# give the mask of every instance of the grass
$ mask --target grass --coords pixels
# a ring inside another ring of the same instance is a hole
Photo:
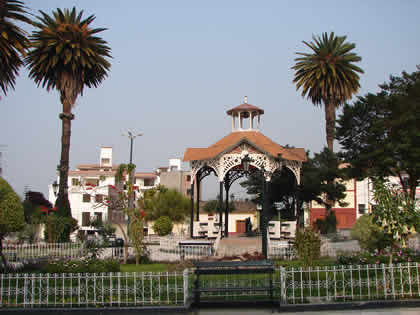
[[[153,263],[151,264],[141,264],[137,265],[133,264],[127,264],[123,265],[123,263],[120,267],[120,271],[123,272],[165,272],[169,271],[169,264]]]

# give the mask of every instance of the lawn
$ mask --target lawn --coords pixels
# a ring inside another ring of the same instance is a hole
[[[120,267],[120,271],[123,272],[165,272],[169,271],[170,268],[168,264],[154,263],[150,264],[141,264],[137,265],[133,264],[122,264]]]

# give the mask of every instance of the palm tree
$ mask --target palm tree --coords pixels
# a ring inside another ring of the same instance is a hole
[[[302,42],[311,49],[313,53],[296,53],[303,56],[295,59],[296,63],[292,68],[295,72],[295,76],[293,81],[296,85],[297,90],[302,87],[302,96],[311,100],[314,105],[324,106],[325,110],[326,130],[326,135],[328,147],[331,152],[333,151],[333,146],[335,126],[335,112],[337,108],[348,100],[360,89],[358,73],[363,73],[362,69],[354,65],[355,62],[361,61],[361,57],[351,52],[355,47],[354,43],[345,42],[347,36],[335,36],[333,31],[331,34],[324,33],[320,36],[313,36],[313,42],[309,43],[305,41]]]
[[[31,23],[30,19],[25,16],[26,12],[22,2],[15,0],[0,0],[0,87],[5,96],[10,86],[13,90],[15,83],[19,68],[24,64],[21,56],[25,56],[29,41],[28,40],[24,31],[13,23],[16,22],[20,22]]]
[[[60,94],[60,99],[64,111],[58,116],[62,121],[61,157],[59,168],[60,182],[56,205],[62,215],[71,217],[71,211],[68,199],[67,185],[68,177],[71,122],[74,118],[72,109],[78,96],[82,94],[85,87],[97,87],[106,77],[111,65],[105,57],[111,58],[110,51],[106,41],[94,35],[106,29],[102,28],[93,29],[89,26],[95,18],[94,14],[82,20],[83,10],[77,14],[75,7],[71,10],[67,9],[62,10],[58,9],[50,16],[42,11],[34,25],[37,29],[30,38],[31,42],[31,48],[25,61],[30,71],[29,76],[39,86],[45,87],[48,91],[56,88]]]

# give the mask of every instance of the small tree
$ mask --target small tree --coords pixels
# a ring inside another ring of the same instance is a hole
[[[160,236],[164,236],[169,234],[172,232],[173,226],[172,220],[168,217],[167,216],[163,216],[158,219],[155,222],[153,226],[153,230]]]
[[[369,214],[365,214],[360,217],[353,226],[351,230],[351,234],[352,238],[358,240],[361,248],[370,252],[377,250],[382,250],[390,246],[390,241],[389,236],[386,235],[381,227],[373,222],[373,216]]]
[[[305,266],[312,266],[315,259],[319,259],[320,255],[321,241],[318,233],[309,228],[300,229],[300,228],[296,230],[295,243],[295,248],[297,252],[299,259],[302,260]]]
[[[7,269],[8,267],[7,261],[2,251],[2,242],[4,238],[8,233],[12,232],[16,232],[21,230],[25,227],[24,212],[23,207],[21,201],[18,196],[11,187],[4,179],[0,177],[0,256],[2,260],[4,268]]]
[[[373,208],[373,222],[377,224],[383,228],[385,234],[389,235],[392,243],[389,263],[392,263],[393,250],[398,247],[403,247],[409,235],[418,227],[420,220],[420,214],[416,206],[416,202],[403,192],[403,191],[398,185],[394,185],[376,177],[373,181],[374,187],[374,200],[376,204]]]

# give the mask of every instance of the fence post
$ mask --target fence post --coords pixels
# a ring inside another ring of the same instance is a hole
[[[185,307],[187,306],[189,295],[188,297],[189,291],[189,286],[188,279],[189,271],[188,269],[184,269],[183,274],[183,281],[184,299],[184,305]]]
[[[285,269],[284,267],[280,267],[280,295],[279,308],[283,302],[283,304],[287,304],[286,289],[286,274]]]

